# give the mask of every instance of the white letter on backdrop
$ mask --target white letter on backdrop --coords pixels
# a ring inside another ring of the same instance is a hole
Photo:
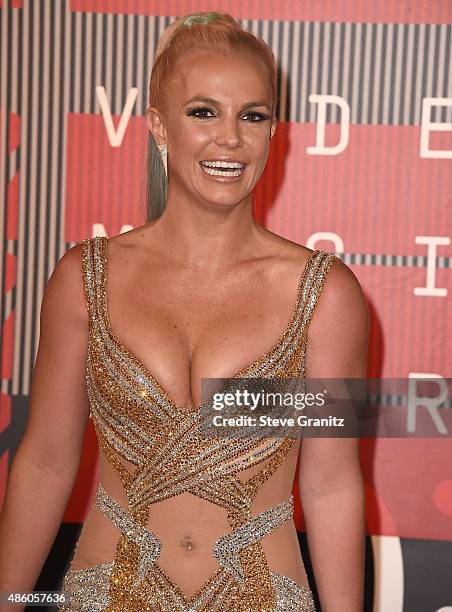
[[[446,288],[439,288],[435,287],[435,277],[436,267],[435,263],[436,257],[437,245],[450,245],[450,238],[446,237],[424,236],[415,236],[415,244],[428,244],[427,255],[427,270],[426,287],[415,287],[413,290],[414,295],[423,296],[427,296],[446,297],[448,292]]]
[[[107,97],[105,89],[103,86],[96,86],[96,94],[102,113],[109,141],[112,147],[120,147],[124,137],[125,131],[131,115],[133,106],[135,103],[138,93],[138,88],[133,87],[129,91],[123,111],[116,131],[112,119],[111,109]]]
[[[333,242],[334,247],[334,253],[344,253],[344,244],[342,239],[336,234],[332,232],[323,232],[319,231],[314,233],[310,235],[306,243],[306,246],[311,249],[315,250],[317,241],[324,240]]]
[[[92,236],[102,236],[106,237],[107,236],[107,232],[106,231],[103,223],[94,223],[92,227]],[[127,231],[129,231],[133,229],[132,225],[125,224],[127,225],[123,225],[119,233],[121,234]]]
[[[318,103],[317,117],[316,122],[316,145],[307,148],[307,153],[311,155],[337,155],[344,151],[349,141],[350,110],[350,106],[344,98],[335,95],[319,94],[309,94],[309,102],[314,103]],[[342,111],[340,121],[340,139],[337,145],[329,147],[325,146],[326,110],[326,104],[337,104]]]
[[[452,150],[439,150],[429,149],[429,135],[431,131],[452,131],[452,123],[431,122],[431,106],[452,106],[452,98],[439,98],[427,97],[422,100],[421,124],[420,151],[420,157],[425,158],[450,159],[452,158]]]
[[[446,434],[448,431],[437,409],[447,398],[448,394],[448,390],[446,382],[440,375],[432,373],[414,373],[409,373],[408,380],[407,430],[409,432],[414,433],[416,430],[416,412],[418,406],[424,406],[429,413],[439,433]],[[440,394],[435,397],[426,397],[418,395],[417,390],[417,383],[416,379],[424,379],[431,380],[437,383],[440,389]]]

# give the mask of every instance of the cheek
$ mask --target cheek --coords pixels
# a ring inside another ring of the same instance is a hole
[[[202,126],[182,124],[174,122],[168,132],[168,139],[172,144],[173,151],[177,151],[177,158],[186,158],[196,153],[196,150],[209,141],[208,130],[202,128]]]
[[[269,132],[267,128],[261,127],[262,128],[256,129],[245,136],[246,141],[252,148],[256,153],[256,155],[261,154],[266,151],[269,145]]]
[[[270,143],[268,139],[267,134],[263,135],[261,134],[254,142],[253,149],[256,161],[260,167],[265,166],[269,153]]]
[[[198,148],[206,143],[212,141],[212,135],[209,130],[202,126],[192,125],[192,126],[183,128],[180,133],[179,138],[181,145],[192,150]]]

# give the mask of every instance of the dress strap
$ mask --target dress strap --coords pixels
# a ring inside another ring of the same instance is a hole
[[[287,369],[287,375],[297,376],[302,379],[306,379],[306,355],[308,340],[308,329],[317,305],[328,274],[335,260],[341,260],[335,254],[324,250],[316,250],[309,261],[303,277],[300,299],[300,309],[298,317],[298,327],[300,331],[300,337],[299,342],[296,342],[296,350],[297,354],[294,360],[294,367]]]
[[[89,315],[90,325],[95,327],[103,316],[105,304],[105,271],[106,269],[104,241],[108,238],[96,236],[82,240],[81,244],[82,248],[82,269],[87,310]]]
[[[337,260],[342,261],[335,254],[324,250],[316,250],[314,254],[309,261],[304,277],[303,284],[301,290],[302,319],[301,321],[303,329],[307,330],[320,297],[321,292],[326,280],[328,274],[334,261]]]

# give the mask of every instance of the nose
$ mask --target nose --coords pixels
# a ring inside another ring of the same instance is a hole
[[[223,117],[221,121],[217,123],[217,127],[216,144],[219,146],[226,146],[230,148],[236,148],[242,144],[241,125],[240,127],[239,119],[232,117]]]

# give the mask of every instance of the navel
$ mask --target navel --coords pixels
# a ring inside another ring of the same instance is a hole
[[[190,536],[184,536],[179,542],[182,548],[187,551],[190,552],[193,550],[195,545]]]

